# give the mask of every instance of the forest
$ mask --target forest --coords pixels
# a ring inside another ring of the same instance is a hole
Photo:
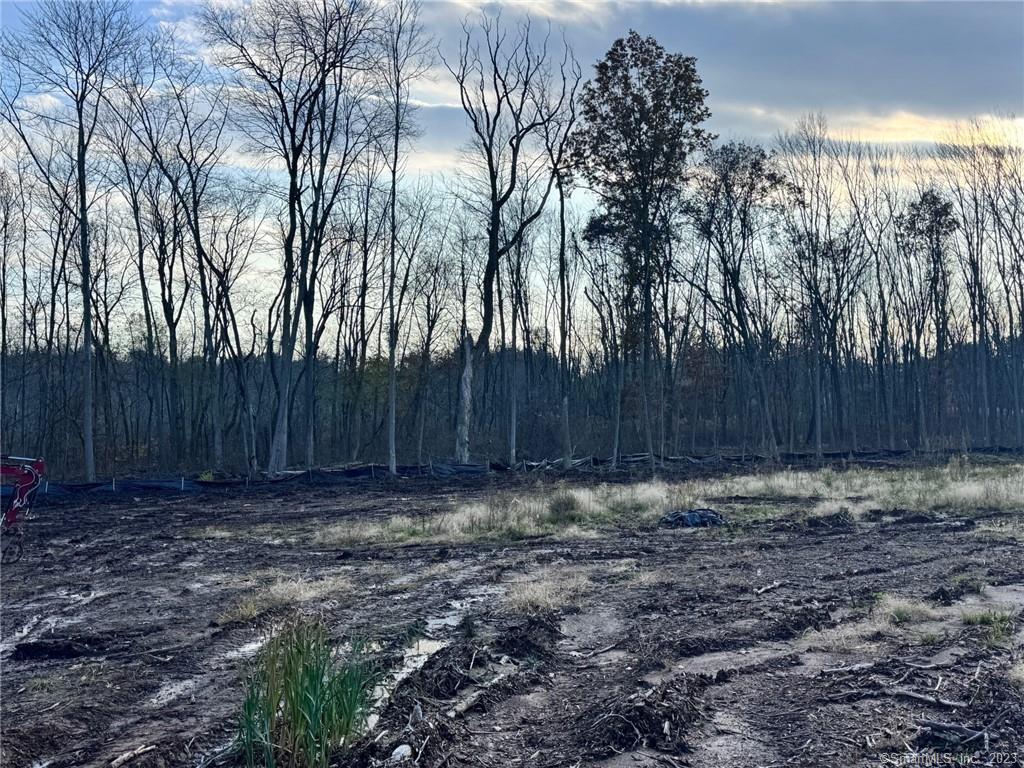
[[[767,145],[718,138],[706,127],[713,102],[700,77],[700,61],[634,32],[624,33],[598,62],[577,60],[570,30],[540,21],[469,14],[448,51],[426,32],[417,0],[256,0],[243,9],[221,2],[203,6],[200,41],[179,39],[148,24],[127,0],[39,0],[2,33],[0,103],[0,242],[2,246],[2,448],[5,453],[45,456],[56,477],[185,471],[249,475],[365,460],[401,464],[496,462],[648,453],[652,467],[664,456],[738,451],[776,458],[783,452],[1024,448],[1024,143],[1015,122],[984,116],[958,124],[939,144],[878,144],[832,131],[824,114],[808,114]],[[439,67],[457,88],[465,117],[462,161],[451,173],[411,172],[421,128],[413,89]]]

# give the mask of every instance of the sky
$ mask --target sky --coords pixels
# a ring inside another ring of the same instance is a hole
[[[423,17],[445,52],[457,46],[460,20],[482,8],[490,13],[500,6],[504,19],[525,13],[563,27],[587,78],[613,41],[631,29],[656,38],[667,50],[696,57],[698,71],[709,93],[710,129],[723,138],[770,142],[805,113],[823,111],[836,133],[868,141],[925,142],[943,139],[953,122],[981,115],[1024,117],[1024,2],[753,2],[646,0],[587,2],[571,0],[538,0],[514,3],[426,2]],[[467,132],[452,79],[444,70],[416,95],[426,105],[418,115],[425,131],[419,143],[419,166],[450,164]]]
[[[724,0],[526,0],[498,3],[475,0],[424,0],[423,21],[444,55],[457,51],[461,20],[476,13],[500,11],[508,23],[528,13],[533,20],[563,29],[587,77],[614,40],[632,30],[655,36],[666,49],[696,57],[712,114],[709,127],[723,138],[769,142],[806,112],[825,112],[835,133],[870,141],[923,142],[941,140],[955,121],[985,115],[1024,117],[1024,0],[887,2],[881,1],[728,2]],[[439,63],[432,79],[414,89],[422,131],[410,167],[420,170],[443,171],[453,168],[469,132],[450,76]],[[199,0],[151,0],[138,6],[156,24],[171,25],[181,40],[200,38],[193,20]],[[0,0],[0,24],[15,25],[20,2]]]

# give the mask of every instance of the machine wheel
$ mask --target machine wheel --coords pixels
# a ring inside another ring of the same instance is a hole
[[[12,564],[17,562],[21,558],[23,551],[22,535],[20,531],[14,530],[6,530],[0,537],[0,563],[5,564]]]

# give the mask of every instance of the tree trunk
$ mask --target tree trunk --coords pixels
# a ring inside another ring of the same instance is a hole
[[[618,464],[618,460],[620,453],[620,444],[622,413],[622,400],[624,385],[624,361],[620,359],[616,360],[617,376],[615,388],[614,424],[613,443],[611,462],[612,468],[616,468]]]
[[[389,343],[388,376],[388,413],[387,417],[388,461],[389,473],[392,477],[397,475],[396,425],[397,396],[396,351],[394,343]]]
[[[509,390],[510,413],[509,438],[509,465],[514,468],[517,462],[517,418],[518,390],[516,336],[515,325],[513,320],[511,356],[511,382]]]
[[[305,463],[308,469],[314,467],[316,454],[316,404],[317,361],[311,332],[307,341],[305,393],[306,407],[306,432]]]
[[[84,465],[86,480],[92,483],[96,478],[96,470],[94,448],[94,405],[92,307],[91,284],[90,240],[86,178],[86,146],[83,105],[78,105],[77,180],[81,269],[81,290],[83,305],[82,385],[83,393],[82,409]]]
[[[212,410],[213,448],[214,468],[218,472],[224,470],[223,424],[222,418],[223,388],[223,369],[214,357],[212,361],[214,382],[214,402]]]
[[[470,420],[472,416],[472,402],[473,352],[471,339],[467,330],[463,337],[463,370],[460,378],[459,395],[459,401],[457,413],[455,456],[456,463],[469,464]]]
[[[279,399],[268,461],[268,473],[273,476],[282,473],[287,465],[289,418],[290,414],[291,372],[291,366],[290,355],[282,355],[280,366],[280,385],[282,390]]]

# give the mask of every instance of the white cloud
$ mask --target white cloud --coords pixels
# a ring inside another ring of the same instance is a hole
[[[457,170],[463,162],[461,153],[457,151],[419,150],[414,148],[406,158],[405,171],[412,173],[422,173],[426,174],[451,172]]]
[[[46,113],[50,113],[58,110],[63,106],[63,102],[54,95],[47,93],[40,93],[38,94],[31,94],[23,96],[20,100],[24,107],[33,112]]]
[[[932,116],[904,110],[882,112],[832,110],[826,112],[830,133],[836,138],[875,143],[928,143],[950,141],[958,132],[958,120],[952,116]],[[720,132],[768,140],[776,134],[793,128],[805,111],[781,110],[754,104],[723,103],[714,105],[713,111],[717,119],[715,128]],[[1006,140],[1019,142],[1024,134],[1024,118],[983,115],[978,118],[990,133],[1006,137]]]
[[[479,11],[507,10],[566,24],[590,23],[598,25],[614,11],[616,3],[603,0],[519,0],[451,0],[447,4],[462,15]]]
[[[428,74],[415,83],[411,89],[410,96],[412,102],[420,106],[441,106],[461,108],[460,91],[458,86],[451,74],[443,65],[432,67]]]
[[[941,142],[954,140],[959,132],[958,121],[947,117],[933,117],[905,111],[895,111],[884,115],[862,113],[836,114],[829,118],[832,132],[843,137],[863,141],[893,143]],[[1009,137],[1017,136],[1018,142],[1024,123],[1020,118],[1008,118],[985,115],[978,118],[992,133]]]
[[[231,146],[222,154],[221,161],[224,166],[230,169],[247,172],[258,172],[267,171],[284,173],[286,169],[283,159],[278,156],[272,156],[265,154],[243,151],[235,146]]]

